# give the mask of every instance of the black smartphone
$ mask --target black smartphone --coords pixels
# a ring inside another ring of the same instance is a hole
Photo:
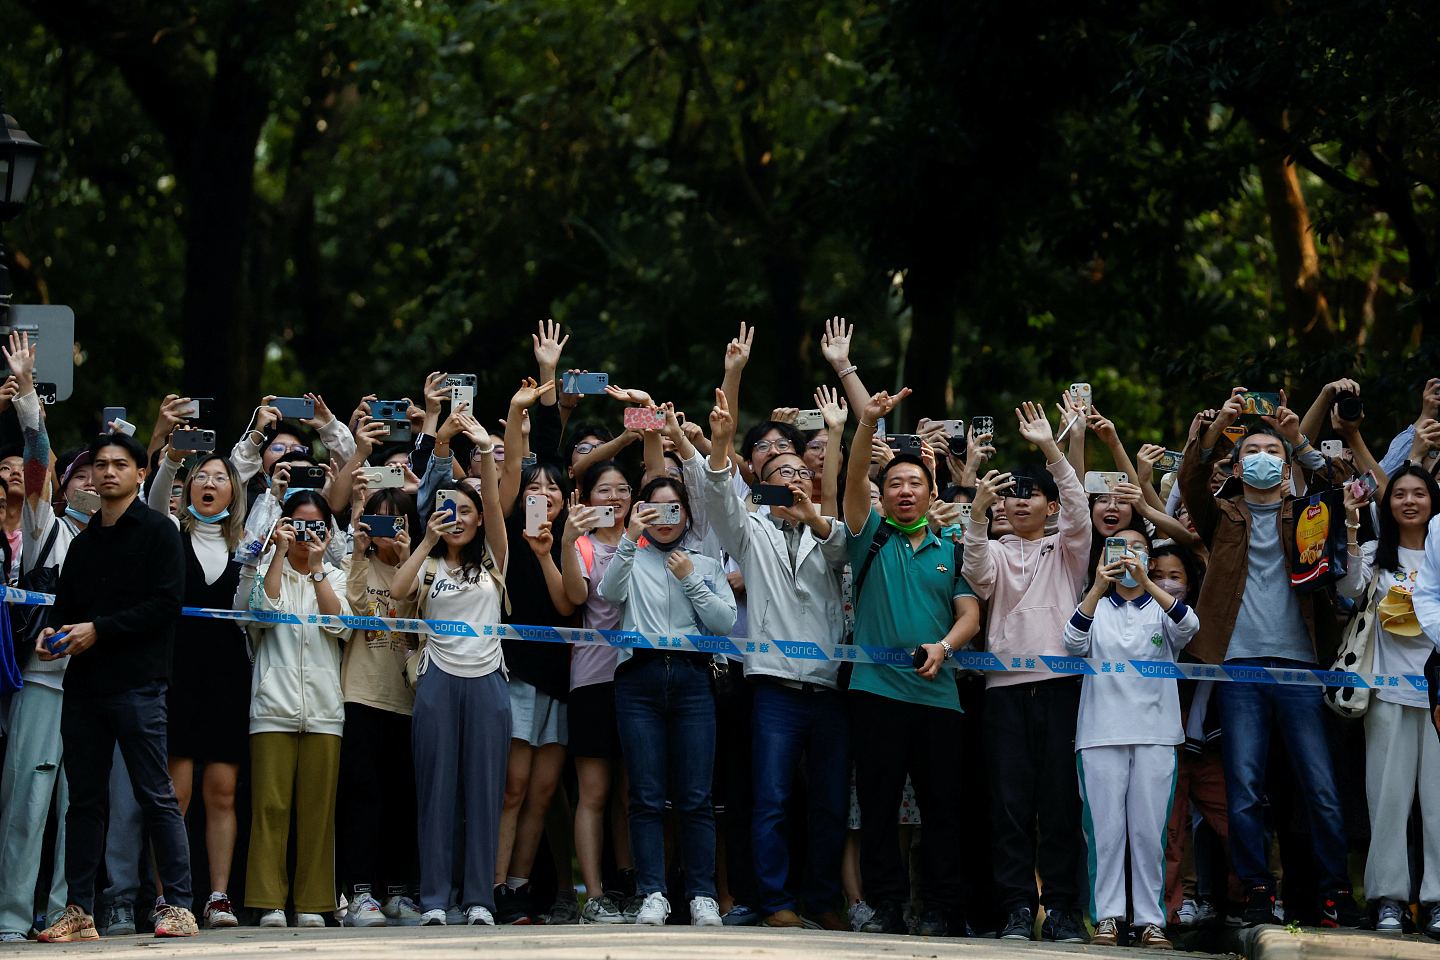
[[[758,484],[751,495],[751,503],[758,505],[781,506],[788,507],[794,505],[794,495],[792,490],[787,486],[771,484]]]
[[[326,470],[320,466],[296,466],[292,467],[289,476],[288,488],[293,489],[320,489],[326,484]]]
[[[897,453],[905,453],[919,455],[922,449],[922,441],[918,435],[908,434],[897,434],[885,437],[886,444]]]
[[[1035,484],[1033,478],[1026,476],[1013,477],[1013,486],[1006,492],[1004,496],[1027,500],[1034,496],[1035,490]]]

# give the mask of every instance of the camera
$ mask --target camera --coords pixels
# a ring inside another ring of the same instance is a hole
[[[1341,391],[1336,394],[1333,405],[1337,415],[1340,419],[1349,422],[1359,421],[1363,416],[1363,402],[1357,394],[1347,391]]]

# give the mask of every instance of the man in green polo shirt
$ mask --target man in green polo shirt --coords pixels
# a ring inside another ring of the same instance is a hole
[[[908,773],[924,820],[920,852],[920,878],[923,902],[915,933],[939,935],[963,934],[964,920],[959,874],[952,865],[961,848],[959,822],[948,812],[963,788],[960,771],[960,707],[954,675],[941,662],[976,636],[980,622],[979,604],[959,570],[959,558],[952,542],[939,540],[927,529],[926,516],[936,492],[932,473],[918,456],[899,454],[878,475],[883,515],[870,507],[866,457],[850,457],[844,511],[851,534],[850,556],[855,584],[855,640],[862,645],[926,651],[924,666],[855,665],[850,685],[851,741],[862,824],[861,865],[866,899],[877,912],[861,929],[866,932],[906,933],[901,905],[910,897],[899,849],[897,815]],[[864,397],[861,387],[851,406],[862,411],[852,449],[868,450],[878,417],[886,416],[910,390]],[[841,377],[849,392],[860,384],[851,365]]]

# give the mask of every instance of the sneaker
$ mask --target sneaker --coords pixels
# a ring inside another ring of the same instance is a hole
[[[765,917],[761,925],[772,928],[803,928],[805,925],[801,918],[793,909],[782,909]]]
[[[324,914],[316,913],[297,913],[295,926],[298,928],[323,928],[326,926]]]
[[[353,901],[349,901],[346,913],[341,925],[345,927],[360,927],[364,928],[386,926],[386,918],[379,903],[372,894],[367,891],[358,893]]]
[[[288,925],[286,913],[283,909],[274,909],[263,914],[258,921],[258,926],[262,928],[286,928]]]
[[[1200,926],[1212,923],[1216,920],[1218,914],[1214,904],[1208,901],[1202,900],[1197,903],[1196,908],[1194,925]]]
[[[580,923],[578,899],[576,894],[573,890],[560,892],[545,917],[545,924],[550,925],[571,925]]]
[[[723,915],[722,921],[724,926],[747,926],[760,924],[761,918],[759,912],[750,907],[743,904],[737,903]]]
[[[1061,943],[1083,943],[1087,941],[1084,929],[1068,911],[1052,911],[1047,909],[1041,929],[1041,938],[1047,941]]]
[[[76,905],[69,904],[55,923],[39,933],[37,937],[38,942],[55,943],[97,939],[100,935],[91,916],[87,914]]]
[[[104,927],[105,936],[115,936],[134,935],[137,931],[132,904],[128,902],[116,901],[109,904],[106,911]]]
[[[1260,884],[1250,888],[1242,915],[1243,926],[1248,927],[1276,923],[1275,908],[1275,898],[1272,890],[1268,885]]]
[[[1176,914],[1176,921],[1179,926],[1186,927],[1191,927],[1196,925],[1199,911],[1199,907],[1195,900],[1184,899]],[[1095,942],[1092,936],[1092,943]]]
[[[692,926],[721,926],[726,924],[720,915],[718,905],[715,899],[705,896],[699,896],[691,899],[689,908]]]
[[[664,925],[670,913],[670,906],[664,894],[657,891],[646,896],[641,907],[637,913],[635,923],[643,925]]]
[[[207,929],[231,928],[239,925],[238,919],[227,896],[212,894],[203,911],[204,924]]]
[[[802,924],[809,929],[818,929],[836,931],[851,931],[851,926],[848,920],[836,911],[831,910],[816,914],[808,913],[802,914]]]
[[[518,889],[512,889],[506,884],[500,884],[495,887],[495,915],[498,923],[502,925],[529,925],[534,924],[529,883]]]
[[[433,909],[424,912],[420,920],[420,926],[443,926],[447,925],[446,911],[443,909]]]
[[[622,924],[626,922],[625,915],[620,907],[609,894],[603,894],[599,897],[589,898],[585,903],[580,916],[581,923],[592,924]]]
[[[908,930],[900,904],[889,902],[882,902],[875,905],[872,916],[861,927],[860,932],[884,934],[907,934]]]
[[[409,896],[401,895],[391,895],[380,908],[386,919],[386,926],[415,926],[420,925],[422,917],[417,905]]]
[[[188,909],[179,906],[165,904],[157,912],[157,919],[154,929],[154,936],[158,938],[174,938],[199,936],[199,927],[194,914]]]
[[[163,912],[168,905],[162,895],[156,897],[153,905],[148,917],[149,924],[152,928],[159,923]]]
[[[1363,926],[1368,918],[1356,903],[1351,890],[1337,890],[1325,896],[1321,903],[1321,927],[1357,929]]]
[[[475,905],[468,908],[466,912],[466,925],[477,925],[496,926],[495,918],[487,908],[479,905]]]
[[[21,943],[28,942],[28,938],[24,933],[17,931],[0,931],[0,943]]]
[[[1034,916],[1032,910],[1028,907],[1018,907],[1011,911],[1005,925],[1000,932],[999,939],[1010,940],[1034,940]]]
[[[915,923],[913,933],[918,936],[945,937],[950,936],[950,931],[948,919],[944,911],[938,907],[932,906],[925,906]]]
[[[862,900],[852,904],[849,910],[850,928],[853,932],[860,932],[865,924],[875,915],[875,909]]]
[[[343,890],[338,896],[336,909],[333,912],[333,917],[337,924],[344,926],[344,920],[348,914],[349,902]],[[368,890],[368,886],[364,889]]]
[[[1423,932],[1428,936],[1434,939],[1440,939],[1440,903],[1431,903],[1427,908],[1422,908],[1422,915],[1426,918],[1422,928]]]
[[[1119,918],[1103,918],[1097,923],[1090,941],[1091,945],[1100,946],[1119,946]]]
[[[1175,950],[1174,946],[1159,926],[1154,924],[1148,924],[1143,929],[1136,932],[1132,940],[1133,945],[1143,949],[1166,950]]]
[[[625,924],[633,924],[638,922],[637,918],[646,898],[638,894],[632,894],[621,900],[621,911]]]
[[[1377,933],[1398,934],[1403,932],[1402,910],[1399,904],[1389,899],[1380,901],[1375,929]]]

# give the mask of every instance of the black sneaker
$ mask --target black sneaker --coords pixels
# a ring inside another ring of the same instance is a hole
[[[893,902],[883,902],[875,905],[874,915],[861,926],[860,932],[869,933],[894,934],[904,934],[908,932],[900,905]]]
[[[1043,940],[1060,943],[1085,943],[1088,939],[1084,929],[1077,921],[1070,911],[1047,910],[1041,929],[1041,936]]]
[[[947,914],[943,909],[933,906],[926,906],[916,920],[913,934],[919,936],[947,937],[951,935]]]
[[[1321,898],[1321,927],[1357,929],[1363,926],[1368,919],[1365,912],[1360,909],[1355,900],[1352,891],[1347,889],[1334,891]]]
[[[1017,907],[1011,911],[1007,920],[999,935],[999,939],[1010,940],[1024,940],[1028,941],[1034,939],[1034,916],[1032,910],[1028,907]]]
[[[1279,923],[1274,913],[1275,897],[1270,885],[1260,884],[1251,888],[1248,894],[1245,906],[1241,916],[1242,924],[1246,928],[1262,925]]]
[[[532,916],[529,886],[528,883],[516,891],[505,884],[495,886],[495,921],[497,925],[529,925],[535,923]]]

